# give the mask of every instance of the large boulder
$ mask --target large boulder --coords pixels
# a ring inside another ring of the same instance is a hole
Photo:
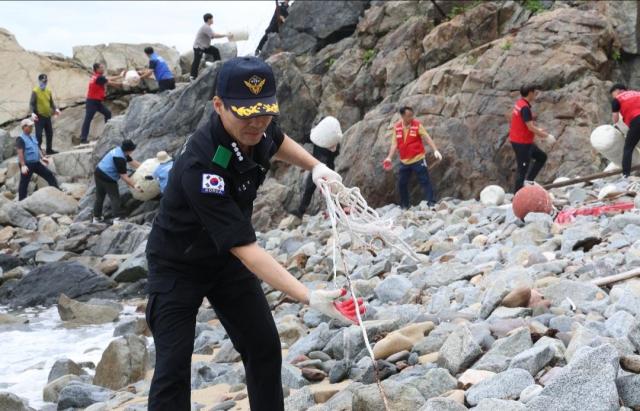
[[[54,93],[56,103],[61,107],[66,107],[84,101],[88,81],[90,75],[86,68],[69,59],[43,55],[38,53],[27,51],[20,46],[14,36],[7,29],[0,28],[0,94],[2,98],[0,113],[0,124],[26,117],[29,113],[29,101],[32,90],[38,83],[37,76],[41,73],[47,73],[49,80],[49,84]]]
[[[55,165],[56,175],[60,176],[76,178],[89,178],[93,173],[94,169],[91,162],[92,152],[92,148],[81,148],[58,153],[52,156],[53,162]]]
[[[101,233],[95,245],[93,246],[92,251],[95,255],[102,256],[109,254],[128,254],[132,253],[147,239],[150,229],[146,227],[128,223],[121,223],[109,227]]]
[[[67,385],[59,392],[57,408],[59,410],[74,409],[83,409],[97,402],[104,402],[112,398],[114,394],[111,390],[102,387],[81,382],[73,381]]]
[[[65,262],[48,263],[32,270],[25,276],[6,294],[0,293],[3,297],[0,302],[14,307],[44,305],[50,305],[56,302],[61,294],[64,293],[72,298],[88,299],[91,295],[113,288],[116,284],[103,274],[97,272],[77,262]]]
[[[289,15],[280,30],[280,34],[276,36],[271,36],[263,49],[268,52],[277,48],[299,54],[319,50],[329,44],[351,35],[355,30],[360,18],[369,4],[369,0],[358,0],[349,2],[333,1],[294,2],[289,11]]]
[[[126,335],[111,342],[107,348],[103,353],[102,357],[96,368],[96,373],[93,382],[97,385],[115,390],[122,388],[129,384],[143,379],[148,366],[148,354],[144,337],[133,335]]]
[[[7,392],[0,392],[0,410],[15,411],[34,411],[34,409],[28,406],[28,401],[19,397],[13,393]]]
[[[148,66],[148,59],[143,50],[148,46],[153,47],[154,51],[166,61],[175,76],[181,75],[180,58],[180,54],[175,48],[171,48],[161,44],[154,44],[148,43],[140,44],[110,43],[109,44],[87,45],[73,46],[73,58],[83,65],[88,68],[97,62],[104,63],[108,73],[113,74],[118,74],[124,70],[135,69],[141,69]]]
[[[31,230],[36,230],[38,226],[38,220],[29,212],[23,207],[22,203],[11,203],[13,202],[4,203],[0,202],[0,224],[4,224]]]
[[[72,214],[76,212],[78,207],[78,203],[77,200],[54,187],[49,186],[36,191],[31,195],[24,199],[20,203],[25,209],[35,215],[45,214],[47,215],[56,214]]]

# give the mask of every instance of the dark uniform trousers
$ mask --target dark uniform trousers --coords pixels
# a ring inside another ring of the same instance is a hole
[[[199,279],[188,273],[181,277],[163,276],[153,264],[153,257],[148,256],[150,265],[149,294],[146,317],[156,343],[156,366],[150,390],[148,407],[149,411],[190,411],[191,369],[191,358],[194,346],[196,317],[204,297],[208,299],[230,338],[234,347],[241,355],[245,370],[251,411],[284,411],[281,377],[281,347],[277,330],[259,280],[233,256],[226,266],[205,280]],[[201,279],[205,273],[198,273]]]
[[[523,187],[525,180],[534,181],[537,176],[547,161],[547,156],[536,144],[525,144],[512,142],[511,143],[515,153],[517,164],[517,173],[514,191],[515,194],[519,189]]]

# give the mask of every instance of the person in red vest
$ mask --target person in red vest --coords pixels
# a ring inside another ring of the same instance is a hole
[[[629,177],[631,171],[633,151],[640,140],[640,91],[627,90],[626,86],[622,84],[615,84],[610,88],[610,93],[613,99],[611,104],[612,110],[612,120],[614,125],[618,123],[620,114],[624,122],[629,128],[625,141],[623,152],[622,165],[623,177]]]
[[[536,136],[547,139],[552,143],[555,142],[555,137],[536,125],[534,116],[531,110],[531,104],[536,98],[537,91],[535,86],[522,86],[520,90],[521,98],[515,103],[512,113],[509,138],[515,153],[517,164],[517,174],[514,193],[523,187],[524,183],[533,182],[540,171],[546,162],[548,156],[534,142]]]
[[[388,155],[383,162],[383,168],[388,171],[392,169],[392,158],[398,150],[401,163],[399,171],[398,185],[400,194],[400,204],[403,209],[408,209],[410,204],[409,197],[408,182],[411,174],[415,173],[423,190],[424,198],[430,207],[435,206],[435,195],[430,180],[426,160],[426,155],[423,138],[433,151],[438,162],[442,159],[442,155],[437,149],[433,141],[419,120],[414,118],[414,112],[411,107],[405,106],[399,110],[402,119],[394,125],[394,130],[391,147]]]
[[[117,81],[122,78],[122,74],[118,76],[104,76],[105,68],[103,64],[96,62],[93,66],[93,74],[89,83],[85,108],[85,115],[82,127],[81,136],[81,143],[87,143],[91,122],[96,112],[100,112],[104,117],[106,123],[111,117],[111,111],[103,104],[106,96],[106,86],[122,87],[122,83]]]

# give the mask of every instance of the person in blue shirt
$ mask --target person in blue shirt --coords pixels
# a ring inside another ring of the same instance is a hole
[[[128,185],[133,188],[139,190],[135,185],[134,181],[127,175],[127,162],[135,169],[139,167],[140,163],[132,159],[131,155],[137,146],[131,140],[125,139],[120,146],[107,152],[97,165],[94,174],[96,188],[95,193],[94,214],[93,223],[103,222],[103,204],[106,196],[108,195],[110,200],[112,213],[114,217],[114,222],[118,220],[120,216],[120,199],[118,185],[118,180],[121,179]]]
[[[164,193],[168,180],[170,170],[173,166],[173,161],[171,157],[164,151],[158,152],[156,157],[160,164],[156,169],[153,174],[153,179],[157,180],[159,184],[161,193]]]
[[[21,121],[22,134],[16,139],[16,146],[20,168],[19,196],[19,200],[23,200],[27,196],[28,186],[32,176],[34,173],[44,178],[49,185],[54,187],[59,188],[56,178],[53,174],[47,167],[49,160],[41,149],[36,136],[32,135],[34,123],[29,117]]]
[[[158,83],[160,93],[161,92],[167,90],[171,90],[175,89],[175,81],[174,76],[165,60],[155,52],[152,47],[147,47],[143,50],[149,59],[149,68],[140,72],[139,73],[141,79],[148,78],[153,74]]]

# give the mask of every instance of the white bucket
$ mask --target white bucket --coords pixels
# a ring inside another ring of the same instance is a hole
[[[505,192],[503,188],[499,186],[495,185],[489,185],[482,190],[480,194],[480,200],[483,205],[490,206],[498,206],[504,203],[505,196]]]
[[[123,83],[125,86],[132,87],[136,87],[140,84],[141,78],[140,80],[140,76],[136,70],[130,70],[126,72],[125,77]]]
[[[145,161],[141,164],[131,177],[137,187],[138,185],[143,191],[141,192],[130,187],[130,192],[135,199],[141,201],[148,201],[157,197],[160,193],[160,187],[158,181],[154,179],[146,179],[147,176],[152,176],[159,164],[160,164],[156,157],[145,160]]]
[[[229,31],[228,35],[233,37],[228,39],[230,40],[229,41],[235,42],[248,40],[249,36],[248,30],[244,29],[241,29],[237,30],[233,30]]]
[[[606,159],[620,167],[622,161],[625,138],[622,132],[611,125],[601,125],[594,130],[591,134],[590,139],[592,147],[598,151]],[[632,161],[632,165],[640,164],[640,156],[639,154],[640,148],[636,148],[633,155]]]
[[[310,136],[311,141],[316,145],[323,148],[328,149],[332,148],[340,142],[342,138],[342,130],[339,122],[334,116],[327,116],[320,121],[311,131]]]

